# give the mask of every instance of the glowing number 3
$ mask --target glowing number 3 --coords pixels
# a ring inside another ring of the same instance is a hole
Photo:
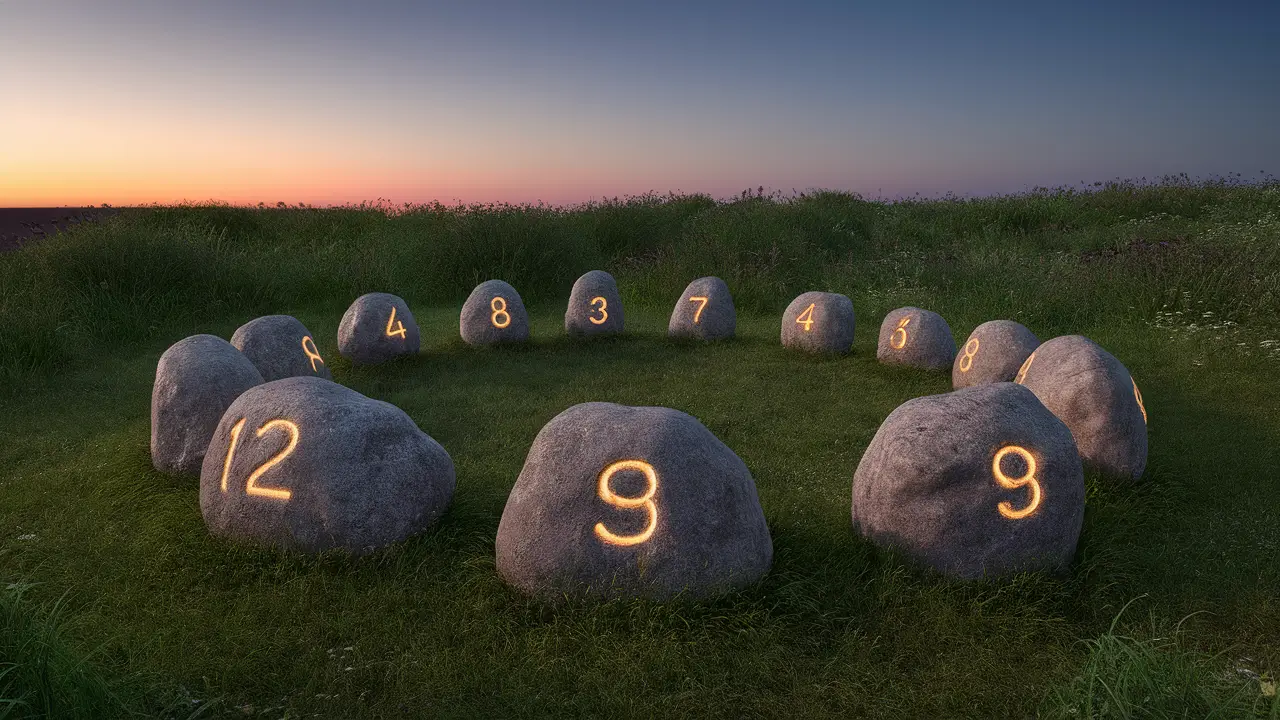
[[[315,346],[314,342],[310,336],[304,336],[301,342],[302,347],[306,355],[310,360],[313,372],[318,372],[316,365],[317,361],[324,365],[323,360]]]
[[[1026,373],[1031,365],[1036,353],[1034,351],[1024,362],[1015,378],[1014,382],[1021,385],[1025,379]]]
[[[635,508],[644,507],[648,511],[649,522],[645,530],[635,535],[623,536],[616,535],[609,531],[602,522],[596,524],[594,528],[596,535],[607,543],[624,546],[636,545],[650,539],[657,525],[657,509],[653,498],[657,490],[658,480],[656,471],[652,465],[646,462],[637,460],[621,460],[610,465],[599,475],[598,494],[603,501],[620,508]],[[647,490],[643,495],[634,498],[619,496],[610,489],[609,482],[614,474],[624,470],[633,470],[643,472],[648,482]]]
[[[405,339],[407,331],[403,323],[396,320],[396,307],[392,306],[390,316],[387,323],[386,332],[386,337],[391,337],[398,336]],[[393,322],[398,327],[393,331]]]
[[[701,303],[695,312],[694,319],[694,324],[699,324],[701,312],[705,309],[709,301],[709,298],[704,296],[693,296],[689,298],[689,302]]]
[[[494,327],[501,329],[508,327],[511,321],[511,317],[507,310],[507,304],[504,298],[500,296],[496,296],[490,301],[491,311],[491,321]],[[498,320],[499,316],[503,316],[506,319]]]
[[[1037,467],[1035,457],[1027,450],[1014,444],[1002,448],[995,453],[992,463],[992,472],[997,482],[1003,487],[1010,490],[1026,486],[1030,491],[1030,503],[1020,510],[1014,510],[1011,504],[1003,501],[997,504],[997,509],[1001,515],[1012,520],[1021,519],[1033,514],[1041,504],[1042,496],[1041,488],[1035,475]],[[1018,478],[1010,478],[1005,475],[1000,465],[1002,459],[1011,452],[1023,458],[1027,466],[1025,474]]]
[[[967,342],[959,364],[959,368],[961,372],[967,372],[971,369],[974,357],[980,346],[980,342],[978,338],[972,338]]]
[[[908,336],[906,328],[912,318],[906,317],[901,320],[891,336],[890,343],[890,347],[894,349],[902,349],[907,342]],[[899,343],[897,340],[898,333],[901,333],[901,340]]]
[[[285,448],[262,464],[249,475],[245,488],[246,494],[288,501],[291,496],[291,491],[283,489],[260,487],[256,483],[267,470],[277,464],[294,451],[299,439],[299,430],[296,424],[288,420],[276,419],[268,422],[259,428],[255,434],[260,438],[272,429],[281,428],[286,430],[290,436],[289,442]],[[241,418],[232,428],[230,441],[221,479],[221,490],[225,493],[228,489],[228,475],[240,435],[247,418]]]
[[[594,306],[597,302],[600,304],[600,308],[595,308],[601,313],[601,317],[597,319],[593,316],[589,316],[589,321],[593,324],[600,325],[606,322],[608,318],[607,305],[607,299],[601,296],[597,296],[591,300],[590,305]]]
[[[1135,398],[1136,399],[1140,410],[1144,419],[1144,424],[1147,424],[1148,418],[1143,401],[1142,396],[1133,378],[1131,376],[1131,382],[1133,386]]]
[[[809,332],[814,321],[812,318],[813,313],[816,303],[811,303],[797,318],[795,323],[804,325],[805,332]]]

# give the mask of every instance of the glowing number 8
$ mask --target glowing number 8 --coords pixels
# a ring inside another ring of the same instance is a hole
[[[1133,386],[1135,398],[1136,399],[1140,410],[1144,419],[1144,424],[1147,424],[1148,418],[1143,401],[1142,396],[1133,378],[1131,376],[1131,382]]]
[[[639,544],[649,539],[657,527],[657,509],[653,498],[657,490],[658,480],[655,468],[647,462],[636,460],[621,460],[610,465],[599,475],[598,494],[603,501],[620,508],[635,508],[644,507],[650,516],[646,529],[635,535],[622,536],[616,535],[609,531],[602,522],[597,523],[594,528],[596,535],[605,542],[616,545],[627,546]],[[615,473],[625,470],[631,470],[643,472],[648,483],[646,492],[639,497],[624,497],[616,494],[609,488],[609,481]]]
[[[966,345],[959,364],[959,368],[961,372],[967,372],[971,369],[974,357],[980,346],[980,342],[978,338],[971,338]]]
[[[597,319],[593,316],[587,317],[592,324],[600,325],[606,322],[608,318],[607,305],[607,299],[601,296],[597,296],[591,300],[590,305],[594,306],[597,302],[600,304],[600,308],[595,308],[601,313],[601,317]]]
[[[508,327],[511,321],[511,317],[507,310],[507,304],[504,298],[500,296],[496,296],[490,301],[491,311],[491,321],[494,327],[501,329]],[[498,316],[502,316],[504,319],[500,321]]]
[[[1037,465],[1035,457],[1027,450],[1013,444],[1000,449],[995,453],[992,463],[992,472],[997,482],[1003,487],[1010,490],[1028,486],[1030,493],[1030,503],[1020,510],[1014,510],[1011,504],[1003,501],[997,504],[997,509],[1001,515],[1012,520],[1022,519],[1031,515],[1036,511],[1041,503],[1042,495],[1040,484],[1035,476]],[[1018,454],[1026,463],[1027,469],[1023,476],[1016,478],[1009,478],[1001,468],[1001,460],[1010,453]]]
[[[894,349],[902,349],[908,341],[908,335],[905,329],[912,319],[908,316],[901,320],[891,336],[890,343],[890,347]],[[899,343],[897,340],[898,333],[901,333],[901,340]]]
[[[300,435],[298,427],[295,423],[282,419],[275,419],[266,423],[257,430],[256,434],[260,439],[265,433],[280,427],[289,433],[290,439],[286,447],[280,452],[263,463],[249,475],[245,488],[246,494],[288,501],[291,496],[291,490],[261,487],[256,484],[266,471],[283,460],[295,450]],[[247,418],[241,418],[232,428],[229,446],[224,462],[224,467],[221,479],[221,490],[225,493],[228,489],[228,475],[240,435]]]

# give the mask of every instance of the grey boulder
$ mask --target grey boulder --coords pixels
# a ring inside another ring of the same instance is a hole
[[[592,402],[573,406],[556,416],[538,433],[505,506],[496,536],[496,565],[503,580],[524,593],[549,600],[570,596],[670,598],[681,592],[692,598],[712,596],[754,584],[772,565],[772,542],[752,478],[743,461],[695,418],[672,409]]]
[[[668,337],[713,340],[732,338],[736,330],[736,314],[731,293],[726,283],[721,278],[708,276],[695,280],[688,285],[674,308],[669,321]]]
[[[357,298],[343,315],[338,332],[338,347],[340,355],[357,365],[379,364],[400,356],[413,356],[420,352],[420,331],[406,302],[396,295],[378,292],[365,294]]]
[[[212,439],[201,470],[200,508],[210,534],[260,545],[313,552],[340,548],[360,555],[420,533],[437,520],[450,505],[456,482],[453,462],[447,452],[396,406],[366,397],[342,385],[314,377],[294,377],[260,385],[241,395],[225,412]]]
[[[1075,552],[1083,520],[1084,489],[1082,465],[1068,428],[1023,387],[1012,383],[992,383],[907,401],[890,413],[872,439],[855,472],[852,489],[852,518],[855,529],[873,542],[893,549],[948,576],[968,579],[1043,569],[1060,569],[1069,563]]]
[[[230,343],[248,358],[259,371],[266,382],[295,376],[316,376],[328,379],[333,378],[317,348],[311,332],[297,319],[288,315],[269,315],[252,320],[238,328],[232,336]]]
[[[475,287],[464,304],[460,316],[460,334],[464,342],[472,346],[484,346],[505,343],[518,343],[527,341],[530,335],[528,314],[519,293],[509,284],[500,280],[489,280]]]
[[[817,353],[848,353],[854,340],[855,320],[854,308],[851,301],[846,295],[814,291],[801,294],[789,305],[783,314],[781,332],[781,342],[783,346]]]
[[[932,370],[939,370],[951,367],[956,354],[956,345],[950,327],[938,313],[914,307],[904,307],[891,311],[883,320],[878,337],[877,360],[885,364],[897,364]]]
[[[228,342],[213,335],[201,334],[188,337],[170,346],[159,358],[151,399],[151,425],[150,448],[153,466],[162,473],[198,475],[210,440],[225,410],[245,391],[263,383],[262,375],[250,360]]]
[[[1015,379],[1034,393],[1042,403],[1070,428],[1085,466],[1110,476],[1137,479],[1144,473],[1148,454],[1147,416],[1138,386],[1124,365],[1110,353],[1081,335],[1055,337],[1041,345],[1027,358]]]
[[[591,336],[619,334],[623,332],[624,322],[623,306],[615,279],[608,272],[593,270],[582,275],[573,286],[565,315],[565,327],[567,334],[574,336]]]
[[[1013,381],[1021,365],[1040,343],[1037,337],[1023,325],[1009,320],[992,320],[984,323],[975,328],[957,355],[952,368],[953,389],[986,383]]]

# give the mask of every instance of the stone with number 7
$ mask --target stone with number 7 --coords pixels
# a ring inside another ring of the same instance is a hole
[[[736,329],[736,313],[731,293],[726,283],[718,277],[708,276],[693,281],[688,285],[675,305],[669,321],[668,336],[674,338],[689,338],[703,340],[717,340],[734,337]]]
[[[461,311],[459,324],[461,339],[470,346],[486,346],[507,343],[521,343],[527,341],[530,335],[529,320],[525,305],[515,288],[504,281],[494,279],[482,283],[474,288],[465,302]]]
[[[420,331],[406,302],[400,297],[387,293],[376,292],[362,295],[353,302],[342,318],[338,333],[338,352],[354,364],[360,365],[379,364],[397,357],[417,355],[420,349]]]
[[[623,306],[615,279],[608,272],[594,270],[584,274],[574,283],[565,315],[565,328],[568,335],[575,336],[594,336],[619,334],[623,332],[624,322]]]
[[[849,353],[854,338],[855,320],[854,308],[851,301],[846,295],[814,291],[801,294],[791,303],[783,314],[781,332],[781,342],[783,346],[818,353]]]
[[[894,310],[887,314],[881,325],[878,339],[877,360],[884,364],[904,365],[931,370],[950,369],[956,354],[956,344],[951,330],[945,319],[935,312],[909,306]]]

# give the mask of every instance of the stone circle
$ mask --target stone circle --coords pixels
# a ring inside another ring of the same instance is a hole
[[[489,280],[475,287],[464,304],[460,316],[460,333],[464,342],[472,346],[485,346],[503,343],[518,343],[527,341],[530,335],[528,314],[519,293],[509,284],[500,280]]]
[[[953,387],[957,389],[979,384],[995,382],[1009,382],[1013,380],[1022,364],[1040,343],[1037,337],[1022,324],[1009,320],[994,320],[980,324],[971,334],[956,356],[952,367]]]
[[[331,373],[319,352],[311,332],[297,319],[288,315],[270,315],[257,318],[239,327],[232,336],[230,343],[248,358],[259,371],[266,382],[296,376],[316,376],[332,380]]]
[[[615,279],[608,272],[593,270],[584,274],[574,283],[565,315],[565,328],[568,335],[575,336],[591,336],[619,334],[623,332],[624,324],[623,306]]]
[[[694,280],[684,290],[671,315],[668,328],[668,337],[707,340],[719,340],[733,337],[736,330],[736,314],[731,293],[726,283],[718,277],[709,276]]]
[[[951,367],[956,354],[956,345],[950,327],[940,315],[934,312],[908,306],[891,311],[882,322],[878,338],[877,357],[878,361],[885,364],[896,364],[932,370],[939,370]]]
[[[340,355],[357,365],[370,365],[383,363],[397,357],[418,355],[420,348],[420,332],[408,305],[402,298],[389,293],[375,292],[360,296],[349,306],[340,323],[338,334],[338,347]]]
[[[853,342],[855,326],[855,315],[851,300],[845,295],[833,293],[812,291],[803,293],[792,301],[783,314],[781,330],[781,342],[783,346],[816,353],[849,353]]]

